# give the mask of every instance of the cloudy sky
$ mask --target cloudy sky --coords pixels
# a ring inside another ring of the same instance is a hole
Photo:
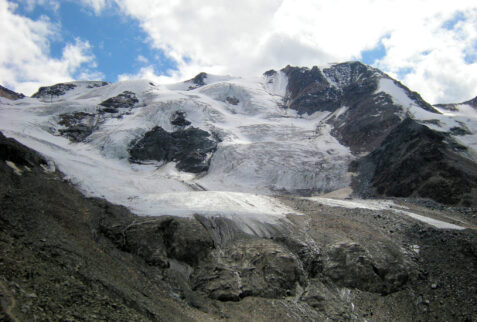
[[[381,69],[420,93],[431,103],[460,102],[477,96],[477,0],[398,0],[164,0],[22,0],[14,1],[0,0],[0,84],[29,95],[40,86],[77,79],[100,79],[113,82],[130,78],[146,78],[158,82],[169,82],[187,79],[202,71],[215,74],[227,74],[241,76],[258,75],[271,68],[280,69],[287,65],[310,66],[352,60],[359,60]]]

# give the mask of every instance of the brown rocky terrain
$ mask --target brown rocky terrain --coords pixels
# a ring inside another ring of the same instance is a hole
[[[406,207],[417,213],[461,225],[468,229],[460,230],[438,229],[390,210],[351,209],[327,206],[309,199],[286,197],[281,200],[298,211],[272,225],[263,223],[253,235],[247,234],[233,221],[220,217],[138,217],[123,208],[100,199],[86,198],[57,171],[53,165],[35,152],[2,135],[0,139],[0,210],[0,280],[1,320],[10,321],[60,320],[71,321],[95,320],[102,321],[202,321],[209,320],[346,321],[350,320],[371,321],[475,321],[477,317],[477,241],[475,209],[446,207],[435,203],[417,200],[395,200],[396,207]]]

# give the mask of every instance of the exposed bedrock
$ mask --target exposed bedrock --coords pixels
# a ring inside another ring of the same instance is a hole
[[[118,113],[121,108],[129,109],[133,108],[135,104],[139,102],[137,98],[135,93],[130,91],[124,91],[118,95],[110,98],[106,100],[98,105],[102,106],[101,111],[107,113]]]
[[[465,147],[455,142],[450,135],[433,130],[408,118],[397,127],[388,135],[379,148],[351,165],[352,171],[356,170],[359,174],[353,182],[354,189],[363,196],[423,197],[432,199],[443,204],[471,206],[477,204],[477,165],[462,154],[466,152]]]
[[[49,98],[53,96],[60,96],[64,95],[67,91],[71,90],[77,87],[77,85],[70,83],[61,83],[53,85],[52,86],[40,87],[37,92],[32,95],[33,98],[41,98],[45,97]]]
[[[129,150],[132,162],[136,162],[152,160],[168,162],[172,161],[177,162],[177,168],[182,171],[197,173],[203,172],[208,170],[209,166],[210,155],[217,150],[217,143],[209,138],[211,135],[207,132],[198,128],[190,127],[185,130],[181,129],[174,132],[167,132],[162,128],[157,126],[145,134],[143,138],[133,143]]]
[[[275,225],[261,223],[271,236],[267,238],[245,233],[234,220],[217,217],[210,218],[198,216],[194,218],[179,218],[171,217],[151,218],[147,217],[121,223],[104,222],[101,229],[118,247],[141,257],[148,263],[165,269],[170,266],[171,260],[175,260],[187,266],[189,286],[191,290],[209,298],[224,301],[238,301],[244,297],[253,296],[268,298],[283,298],[291,296],[300,296],[306,290],[306,298],[325,282],[328,293],[339,287],[347,287],[380,294],[388,294],[400,290],[413,277],[413,267],[396,248],[373,248],[354,242],[321,243],[300,232],[299,227],[283,222]]]

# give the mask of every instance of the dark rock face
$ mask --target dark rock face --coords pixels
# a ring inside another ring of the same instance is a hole
[[[331,132],[341,143],[349,147],[353,153],[369,152],[378,147],[382,141],[391,131],[395,127],[401,122],[399,115],[401,111],[400,107],[394,105],[390,96],[384,93],[379,93],[367,97],[358,102],[338,117],[330,119],[328,123],[332,124],[333,128]]]
[[[354,187],[364,195],[401,197],[416,196],[427,198],[446,204],[462,204],[467,206],[477,204],[477,165],[468,159],[460,155],[466,148],[456,143],[446,134],[434,131],[422,125],[411,119],[406,119],[387,136],[380,147],[353,165],[360,173],[358,177],[353,183]]]
[[[409,275],[407,270],[403,263],[402,259],[396,258],[394,260],[378,261],[378,259],[373,257],[360,245],[356,243],[338,243],[328,247],[323,264],[323,274],[331,279],[339,285],[352,288],[356,288],[365,291],[375,292],[383,294],[388,294],[398,290],[409,280]]]
[[[289,98],[287,100],[287,105],[291,108],[296,110],[301,114],[311,114],[317,111],[333,111],[341,106],[341,94],[339,90],[330,85],[320,70],[316,66],[311,69],[288,66],[282,70],[288,77],[288,83],[287,90],[289,94]]]
[[[174,113],[171,118],[171,124],[180,128],[183,128],[191,124],[191,122],[187,120],[186,119],[185,112],[179,111],[178,111]]]
[[[25,97],[25,95],[17,93],[11,90],[0,85],[0,97],[3,97],[11,100],[15,100],[20,99]]]
[[[135,93],[129,91],[125,91],[120,94],[114,97],[108,99],[99,104],[105,108],[100,109],[102,112],[111,113],[118,113],[120,108],[128,109],[133,108],[135,104],[139,102],[139,101],[136,97]]]
[[[61,83],[50,86],[44,87],[40,87],[38,91],[34,94],[31,96],[34,98],[41,98],[45,97],[48,98],[54,96],[59,96],[63,95],[68,91],[73,89],[77,87],[75,84],[67,83]]]
[[[262,75],[269,77],[276,75],[277,73],[276,71],[272,69],[273,70],[269,70],[263,73],[265,74]]]
[[[80,142],[86,139],[97,127],[101,121],[99,116],[94,114],[82,112],[76,112],[69,114],[61,114],[58,124],[66,127],[67,128],[57,130],[62,135],[68,137],[71,141],[76,142]]]
[[[332,116],[327,122],[333,126],[332,134],[343,144],[349,147],[354,154],[369,152],[378,147],[389,132],[400,123],[403,110],[401,106],[395,106],[390,95],[383,93],[375,93],[378,88],[379,80],[388,76],[376,69],[358,62],[346,62],[348,63],[337,64],[321,70],[315,66],[311,69],[286,66],[282,71],[288,76],[288,82],[286,103],[289,108],[296,110],[300,114],[306,113],[311,114],[318,111],[324,111],[335,112],[338,108],[346,106],[346,110],[337,117]],[[411,91],[395,80],[396,85],[404,90],[406,94],[422,108],[430,112],[439,113],[433,107],[426,102],[416,93]]]
[[[200,260],[208,256],[214,245],[212,240],[202,225],[194,219],[164,216],[155,218],[142,217],[127,224],[118,225],[117,223],[105,223],[102,227],[103,232],[117,245],[122,249],[135,254],[143,258],[148,264],[164,268],[169,267],[169,258],[175,259],[196,267]]]
[[[187,81],[186,82],[186,83],[190,83],[194,85],[189,86],[188,90],[196,89],[197,88],[206,85],[205,80],[208,76],[207,73],[203,72],[200,73],[195,76],[195,77]]]
[[[152,160],[169,162],[174,161],[178,162],[177,168],[182,171],[197,173],[207,171],[209,166],[207,159],[207,154],[215,152],[217,148],[217,143],[209,139],[210,135],[209,133],[198,128],[190,127],[184,130],[180,130],[170,133],[159,127],[155,127],[151,131],[147,132],[143,138],[133,144],[129,150],[131,156],[131,160],[135,162],[141,161]]]
[[[236,242],[223,249],[212,254],[214,260],[208,265],[201,266],[191,275],[193,289],[205,293],[211,298],[226,301],[236,301],[246,296],[256,296],[277,298],[295,294],[295,287],[297,283],[304,281],[304,272],[296,256],[280,245],[268,240],[245,239]]]

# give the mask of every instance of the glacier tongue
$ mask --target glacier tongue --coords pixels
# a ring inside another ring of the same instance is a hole
[[[95,85],[89,82],[73,82],[63,95],[3,103],[0,108],[0,128],[5,134],[38,151],[54,162],[59,170],[89,196],[102,197],[112,202],[126,206],[142,215],[160,215],[167,214],[186,215],[199,214],[252,218],[262,221],[273,221],[292,211],[272,197],[260,196],[255,193],[272,195],[284,191],[296,192],[329,191],[348,186],[350,181],[347,171],[347,166],[352,157],[350,151],[330,135],[330,127],[322,122],[330,112],[319,112],[309,116],[299,116],[294,111],[281,108],[286,89],[286,76],[280,71],[274,76],[240,79],[211,77],[210,83],[190,90],[182,90],[184,86],[159,86],[144,80]],[[132,164],[128,161],[130,144],[157,125],[170,132],[177,128],[170,121],[176,112],[182,113],[191,125],[209,132],[221,140],[212,158],[208,173],[197,175],[178,171],[172,163],[151,162],[147,164]],[[63,126],[58,123],[64,113],[86,113],[102,118],[83,142],[73,143],[59,135]],[[126,91],[133,92],[139,101],[133,108],[109,112],[101,112],[101,103]],[[197,189],[223,192],[204,192]]]

